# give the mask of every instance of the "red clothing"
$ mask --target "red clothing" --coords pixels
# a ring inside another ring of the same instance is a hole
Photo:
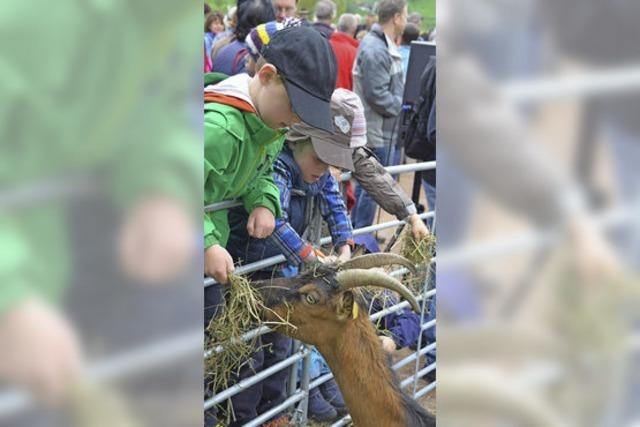
[[[336,84],[336,88],[342,88],[350,90],[353,90],[353,82],[352,71],[359,43],[356,39],[345,33],[334,31],[329,40],[336,57],[338,70]]]

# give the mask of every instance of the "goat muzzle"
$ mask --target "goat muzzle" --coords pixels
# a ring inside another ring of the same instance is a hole
[[[336,279],[340,286],[343,290],[367,286],[385,288],[396,292],[409,302],[412,308],[416,313],[420,313],[420,307],[415,297],[409,289],[398,280],[382,272],[363,269],[350,269],[337,272]]]

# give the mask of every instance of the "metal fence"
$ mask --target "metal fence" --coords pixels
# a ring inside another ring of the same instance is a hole
[[[270,376],[285,369],[289,369],[289,384],[285,401],[260,415],[250,422],[243,427],[257,427],[280,412],[293,408],[296,420],[302,424],[306,423],[308,416],[307,412],[309,391],[333,378],[332,374],[326,374],[312,380],[310,376],[311,354],[311,347],[295,340],[292,355],[278,363],[244,379],[224,390],[219,391],[204,402],[204,410],[212,408]],[[436,369],[436,362],[420,369],[420,360],[429,352],[436,349],[436,342],[423,346],[421,333],[418,338],[417,350],[394,364],[392,368],[397,370],[414,362],[415,368],[409,377],[401,379],[400,386],[408,395],[418,398],[435,389],[436,381],[420,388],[417,380]],[[429,268],[421,294],[417,298],[421,308],[420,319],[421,331],[435,327],[436,320],[425,321],[429,302],[436,294],[436,288],[429,289],[431,268]],[[274,266],[285,261],[284,256],[278,255],[237,268],[236,273],[243,274]],[[416,172],[435,169],[435,161],[386,167],[387,172],[394,174]],[[395,227],[403,223],[403,221],[395,220],[353,230],[355,236]],[[404,301],[369,316],[371,320],[375,321],[393,312],[409,306],[408,302]],[[237,201],[224,201],[204,207],[206,212],[225,209],[242,205]],[[247,340],[267,333],[272,330],[265,326],[261,326],[246,333],[238,339]],[[351,418],[347,415],[333,424],[332,427],[348,425]],[[224,352],[223,345],[205,351],[204,358],[208,357],[214,352]],[[395,277],[406,273],[407,269],[401,268],[389,273]],[[420,214],[421,219],[435,218],[435,211]],[[208,277],[204,282],[205,287],[210,286],[217,282]],[[322,237],[320,244],[330,243],[331,237]],[[346,173],[341,176],[341,182],[350,179],[350,174]],[[298,364],[301,359],[303,368],[298,379]],[[431,264],[436,264],[434,258]]]

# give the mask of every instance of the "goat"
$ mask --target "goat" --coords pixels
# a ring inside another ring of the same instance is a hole
[[[402,392],[388,362],[388,358],[381,346],[374,327],[367,315],[358,315],[363,306],[361,299],[353,290],[363,286],[374,286],[390,289],[397,292],[408,301],[414,311],[419,312],[419,306],[411,291],[397,280],[381,272],[365,269],[384,265],[397,264],[415,270],[413,265],[403,257],[393,254],[371,254],[354,258],[341,264],[320,265],[296,278],[282,278],[255,282],[267,307],[275,313],[264,312],[265,320],[274,321],[277,316],[288,319],[291,326],[277,326],[276,330],[308,344],[315,345],[330,367],[340,388],[355,426],[360,427],[418,427],[435,426],[435,418]]]

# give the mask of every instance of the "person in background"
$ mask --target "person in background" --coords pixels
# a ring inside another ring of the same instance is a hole
[[[332,23],[336,15],[336,4],[331,0],[320,0],[316,5],[315,9],[316,21],[312,25],[312,27],[326,38],[329,39],[335,30],[332,25]]]
[[[416,26],[419,30],[422,26],[423,22],[423,18],[421,14],[416,12],[414,12],[409,15],[407,19],[407,23]]]
[[[354,91],[362,99],[367,125],[367,146],[385,167],[392,164],[395,158],[394,139],[396,135],[397,119],[402,107],[404,84],[402,69],[402,58],[394,42],[395,38],[402,35],[406,26],[407,8],[405,0],[382,0],[378,7],[378,15],[379,23],[373,25],[371,30],[362,41],[358,50],[353,71]],[[368,193],[359,185],[356,190],[356,204],[352,217],[354,228],[369,227],[373,222],[377,206]]]
[[[420,315],[414,312],[409,308],[405,308],[391,312],[379,320],[377,324],[378,329],[389,333],[379,337],[383,349],[390,354],[403,348],[410,348],[414,351],[418,350],[418,343],[420,339],[420,349],[432,344],[436,341],[436,327],[433,326],[425,330],[421,330]],[[400,301],[395,293],[387,290],[381,291],[383,292],[375,296],[372,291],[364,290],[364,297],[368,307],[370,315],[381,311],[399,303]],[[428,309],[425,313],[425,322],[434,321],[436,306],[434,296],[428,301]],[[424,368],[436,362],[436,350],[431,350],[424,355],[425,361]],[[432,382],[436,380],[436,371],[435,367],[424,376],[427,381]]]
[[[207,16],[211,11],[211,7],[206,3],[204,3],[204,15]]]
[[[305,9],[301,9],[298,13],[298,18],[303,26],[310,26],[312,25],[309,20],[309,16],[310,14],[308,9],[304,8]]]
[[[355,38],[355,34],[358,24],[358,15],[345,13],[341,15],[338,22],[337,31],[332,33],[329,40],[336,57],[338,68],[338,73],[336,83],[336,88],[343,88],[349,90],[353,90],[353,82],[352,71],[359,43]],[[342,189],[345,196],[348,209],[351,210],[355,204],[355,194],[353,185],[351,181],[342,182]]]
[[[223,24],[225,29],[217,34],[214,39],[212,45],[212,50],[223,40],[225,44],[229,41],[227,39],[233,35],[235,28],[237,24],[237,7],[233,5],[223,17]],[[211,50],[208,54],[211,55]]]
[[[223,42],[216,44],[211,55],[212,61],[212,72],[220,72],[230,76],[246,72],[246,63],[248,52],[245,41],[246,37],[253,28],[263,23],[275,20],[275,13],[269,0],[246,0],[239,5],[237,15],[238,21],[233,35],[228,38],[228,43],[223,46]]]
[[[360,41],[371,29],[374,23],[377,22],[377,15],[371,10],[366,14],[364,23],[359,23],[356,32],[355,38]]]
[[[409,58],[411,46],[411,42],[418,40],[419,36],[419,28],[413,24],[408,23],[406,26],[401,39],[401,43],[398,50],[402,58],[403,72],[403,80],[406,81],[406,77],[408,69],[409,62]]]
[[[333,32],[329,39],[330,43],[335,54],[338,66],[338,73],[336,83],[336,88],[343,88],[349,90],[353,90],[353,80],[352,71],[359,44],[354,38],[357,26],[356,15],[346,13],[341,15],[338,22],[337,31]]]
[[[436,28],[434,27],[428,32],[426,37],[425,40],[425,41],[434,42],[436,41]]]
[[[276,18],[278,22],[283,22],[287,18],[296,18],[297,12],[297,0],[272,0],[272,4],[276,14]]]
[[[206,16],[204,30],[204,39],[205,53],[207,57],[209,62],[211,62],[211,58],[210,56],[213,46],[215,37],[219,34],[224,32],[225,28],[224,23],[224,17],[220,11],[211,12]]]

